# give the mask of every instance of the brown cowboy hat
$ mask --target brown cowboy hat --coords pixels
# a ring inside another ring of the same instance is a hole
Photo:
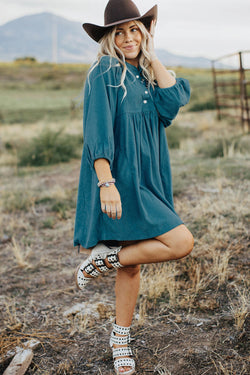
[[[136,5],[130,0],[109,0],[104,13],[104,26],[100,26],[93,24],[88,23],[84,23],[82,26],[89,36],[97,42],[102,38],[109,29],[116,25],[135,20],[139,20],[144,23],[147,29],[149,29],[152,20],[157,20],[157,5],[151,8],[148,12],[141,16],[141,15]]]

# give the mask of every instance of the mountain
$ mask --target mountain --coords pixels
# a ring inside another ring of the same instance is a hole
[[[11,61],[17,57],[31,56],[42,62],[46,61],[49,62],[55,61],[60,62],[87,62],[92,61],[97,51],[97,44],[88,37],[79,23],[70,21],[50,13],[43,13],[22,17],[9,22],[4,25],[0,26],[0,61]]]
[[[47,12],[36,14],[19,18],[0,26],[0,61],[12,61],[17,58],[28,56],[33,57],[42,62],[56,62],[60,63],[64,62],[73,63],[90,63],[94,61],[98,50],[98,44],[91,40],[88,35],[84,32],[80,23],[69,20]],[[161,49],[156,51],[160,59],[165,65],[172,66],[180,66],[206,68],[211,68],[210,60],[202,57],[187,57],[173,54]]]
[[[211,68],[211,61],[208,59],[204,57],[187,57],[180,55],[176,55],[162,49],[158,49],[157,51],[157,55],[161,62],[166,65],[169,66],[180,66],[194,68]]]

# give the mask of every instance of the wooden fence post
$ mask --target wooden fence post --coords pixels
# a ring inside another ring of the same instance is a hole
[[[220,120],[221,120],[220,109],[218,98],[217,91],[217,87],[216,74],[215,65],[215,61],[212,61],[212,67],[213,81],[213,85],[215,100],[216,107],[217,113],[217,119]]]

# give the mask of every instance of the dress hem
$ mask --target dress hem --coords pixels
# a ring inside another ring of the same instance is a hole
[[[97,243],[104,241],[140,241],[154,238],[163,234],[185,223],[181,220],[180,219],[180,223],[170,227],[170,229],[166,230],[166,228],[161,230],[157,230],[157,233],[154,233],[150,236],[145,237],[145,236],[133,238],[128,238],[124,239],[124,237],[120,238],[102,238],[96,242],[96,241],[92,243],[88,244],[88,247],[84,246],[80,241],[74,241],[74,247],[81,246],[87,249],[91,248],[97,245]]]

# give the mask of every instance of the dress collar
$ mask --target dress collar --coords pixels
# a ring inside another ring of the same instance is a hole
[[[139,64],[138,67],[138,68],[135,66],[131,64],[126,61],[126,64],[128,68],[134,72],[138,72],[136,73],[140,72],[141,68]]]
[[[126,61],[127,68],[131,71],[136,74],[141,73],[142,69],[141,68],[139,64],[138,67],[138,68],[135,66],[131,64]]]

